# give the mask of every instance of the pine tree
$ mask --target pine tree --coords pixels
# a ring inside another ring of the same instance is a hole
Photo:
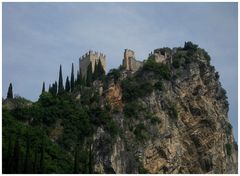
[[[7,99],[13,99],[13,92],[12,83],[10,83],[7,94]]]
[[[13,159],[13,173],[19,173],[20,158],[20,150],[19,139],[20,138],[16,137],[15,146],[14,144]]]
[[[91,86],[93,79],[92,66],[92,64],[90,63],[87,68],[87,75],[86,84],[87,86]]]
[[[34,151],[34,155],[33,168],[33,173],[37,173],[37,167],[38,153],[38,147],[36,147]]]
[[[65,87],[66,92],[70,92],[70,84],[68,76],[67,77]]]
[[[74,88],[75,84],[74,86],[74,66],[72,62],[71,78],[71,92],[73,92]]]
[[[63,94],[64,90],[63,83],[62,71],[62,67],[60,64],[59,76],[58,89],[58,93],[59,95]]]
[[[43,82],[42,91],[43,94],[45,91],[45,82]]]

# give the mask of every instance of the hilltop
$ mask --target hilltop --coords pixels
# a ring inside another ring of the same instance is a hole
[[[106,75],[106,56],[91,51],[80,58],[80,68],[75,80],[73,68],[71,76],[67,78],[64,86],[60,65],[59,81],[51,84],[47,92],[43,83],[43,90],[37,102],[30,102],[20,97],[10,97],[3,101],[3,173],[63,173],[67,174],[74,173],[166,173],[170,174],[179,173],[193,173],[197,174],[204,173],[226,174],[237,173],[237,157],[238,147],[233,137],[232,128],[228,118],[228,104],[226,91],[221,86],[218,73],[210,62],[211,58],[205,50],[190,42],[186,42],[184,47],[155,49],[144,61],[138,61],[133,50],[126,49],[124,53],[123,64],[116,69],[112,69]]]

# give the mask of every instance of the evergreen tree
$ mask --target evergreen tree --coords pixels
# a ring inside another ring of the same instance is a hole
[[[49,85],[48,92],[51,93],[52,93],[52,88],[50,83]]]
[[[12,157],[12,139],[10,135],[8,142],[8,149],[6,159],[6,163],[4,162],[2,163],[6,165],[5,166],[4,168],[6,168],[6,173],[11,173],[12,163],[12,159],[11,161]]]
[[[42,91],[43,94],[45,91],[45,82],[43,82]]]
[[[13,163],[13,173],[19,173],[20,159],[20,148],[19,141],[19,137],[16,137],[16,139],[14,147],[13,156],[13,161],[12,159]]]
[[[12,83],[10,83],[7,94],[7,98],[9,99],[13,99],[13,92]]]
[[[40,173],[44,173],[44,145],[43,136],[42,138],[42,142],[40,150]]]
[[[24,169],[23,173],[28,173],[29,171],[29,163],[30,157],[29,159],[30,155],[30,138],[29,134],[27,134],[26,149],[25,158],[24,165]]]
[[[37,173],[37,164],[38,156],[37,158],[38,154],[38,148],[36,147],[34,151],[34,155],[33,168],[33,173]]]
[[[74,86],[74,66],[72,62],[71,78],[71,92],[73,92],[74,88],[75,84]]]
[[[87,86],[91,86],[93,79],[92,66],[92,64],[90,63],[87,68],[87,75],[86,84]]]
[[[80,74],[78,70],[77,72],[77,78],[75,82],[75,85],[79,85],[80,83]]]
[[[74,174],[80,173],[79,172],[79,144],[77,144],[75,148],[74,159]]]
[[[53,94],[56,95],[57,95],[58,91],[57,93],[57,89],[58,85],[56,80],[53,87]]]
[[[63,83],[62,71],[62,67],[60,64],[59,76],[58,89],[58,93],[59,95],[63,94],[64,90]]]
[[[65,87],[66,92],[70,92],[70,84],[68,76],[67,77]]]
[[[101,60],[99,60],[97,71],[98,71],[98,79],[101,79],[99,80],[103,79],[103,78],[105,75],[105,71],[101,62]]]
[[[93,76],[93,80],[97,80],[98,78],[98,64],[96,60],[95,59],[95,63]]]

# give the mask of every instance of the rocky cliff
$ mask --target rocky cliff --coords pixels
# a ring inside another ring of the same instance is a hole
[[[98,128],[94,138],[93,148],[94,154],[94,168],[96,173],[166,173],[170,174],[185,173],[237,173],[237,146],[234,141],[232,130],[228,117],[228,104],[226,94],[219,81],[219,75],[209,63],[209,57],[205,51],[200,48],[195,51],[189,51],[177,50],[172,55],[172,63],[166,66],[170,74],[164,77],[162,73],[157,72],[155,68],[148,65],[129,77],[110,85],[105,96],[108,100],[116,100],[121,102],[116,105],[115,101],[110,101],[112,106],[112,116],[114,120],[118,125],[120,132],[114,139],[100,127]],[[123,111],[118,105],[123,105]],[[160,64],[161,70],[161,63],[154,63],[155,65]],[[128,81],[125,86],[123,82]],[[129,88],[133,85],[133,89]],[[143,93],[139,93],[142,89]]]
[[[60,91],[56,91],[57,83],[52,84],[54,89],[47,92],[42,92],[37,102],[30,102],[21,97],[3,100],[3,130],[2,134],[3,162],[3,173],[99,173],[106,174],[110,173],[129,174],[148,173],[187,174],[191,173],[198,174],[208,173],[217,174],[223,173],[227,174],[238,173],[238,160],[237,156],[238,148],[232,133],[232,128],[228,118],[228,104],[226,92],[219,81],[219,75],[210,63],[210,57],[206,51],[188,41],[183,48],[161,48],[154,50],[138,69],[128,69],[123,66],[116,69],[112,69],[107,75],[99,70],[93,73],[89,70],[86,81],[79,75],[71,90],[67,89]]]

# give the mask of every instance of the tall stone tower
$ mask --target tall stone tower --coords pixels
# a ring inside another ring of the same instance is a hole
[[[99,63],[100,60],[102,65],[106,73],[106,55],[105,55],[101,53],[90,51],[86,53],[86,54],[79,58],[79,66],[82,76],[86,78],[87,74],[87,68],[90,63],[91,63],[92,67],[92,71],[94,72],[95,67],[95,63]]]
[[[125,70],[134,72],[138,70],[143,64],[141,61],[138,61],[135,59],[135,55],[134,51],[133,51],[129,49],[125,49],[124,53],[123,66]]]

